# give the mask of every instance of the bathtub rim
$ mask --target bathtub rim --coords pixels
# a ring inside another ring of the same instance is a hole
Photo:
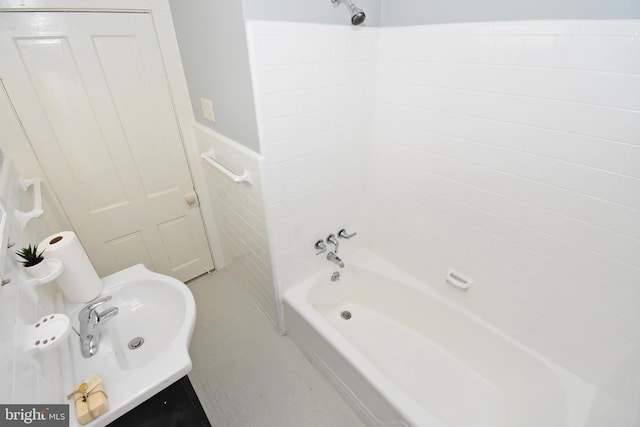
[[[346,362],[354,369],[380,394],[386,397],[387,403],[403,417],[403,421],[414,427],[424,426],[427,421],[429,426],[447,426],[445,422],[428,411],[388,378],[341,334],[336,331],[322,316],[308,304],[306,312],[302,308],[291,302],[291,296],[288,291],[284,298],[284,304],[300,317],[308,322],[309,326],[313,329],[335,349],[341,354]],[[311,285],[306,287],[306,291],[315,283],[310,279]]]
[[[367,270],[417,290],[432,298],[463,316],[467,317],[542,363],[558,377],[565,398],[567,426],[584,426],[587,419],[598,389],[594,386],[498,328],[445,295],[366,248],[361,248],[350,255],[346,264]],[[335,268],[329,267],[303,280],[283,294],[283,301],[335,348],[340,350],[347,362],[363,376],[378,393],[389,397],[388,402],[409,424],[417,426],[423,425],[428,420],[436,425],[448,425],[444,421],[429,412],[389,379],[341,334],[330,325],[323,316],[313,308],[307,299],[307,295],[314,285],[331,284],[328,279]]]

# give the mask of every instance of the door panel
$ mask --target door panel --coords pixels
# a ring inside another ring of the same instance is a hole
[[[181,217],[158,224],[157,228],[162,240],[165,252],[168,256],[170,265],[174,268],[183,268],[192,262],[197,255],[194,250],[195,246],[195,236],[190,234],[190,229],[187,222],[184,217]],[[186,238],[192,241],[192,245],[183,245],[183,249],[175,246],[175,242]]]
[[[93,104],[76,67],[74,58],[67,39],[19,39],[16,44],[26,74],[30,79],[36,97],[46,114],[52,133],[51,143],[56,143],[59,152],[55,159],[59,169],[65,166],[72,182],[83,187],[82,192],[86,204],[91,212],[120,206],[127,203],[128,199],[118,168],[118,157],[113,158],[110,152],[108,143],[101,131],[99,118],[93,108]],[[110,138],[111,146],[123,145],[124,139]],[[6,83],[9,89],[12,82],[7,79]],[[35,139],[33,142],[41,145],[41,141]]]
[[[212,262],[199,209],[189,209],[183,197],[193,191],[193,187],[151,17],[147,13],[3,12],[0,16],[0,74],[42,167],[98,272],[102,276],[140,261],[153,270],[187,280],[213,268]]]

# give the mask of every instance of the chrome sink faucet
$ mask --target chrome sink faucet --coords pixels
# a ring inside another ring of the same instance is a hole
[[[96,308],[113,298],[109,295],[91,302],[81,309],[78,316],[79,322],[79,331],[82,356],[88,358],[97,353],[100,340],[100,333],[103,325],[109,320],[118,314],[119,309],[116,307],[111,307],[98,314]]]

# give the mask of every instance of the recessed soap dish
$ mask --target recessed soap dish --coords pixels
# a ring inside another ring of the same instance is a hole
[[[473,279],[453,269],[449,269],[448,273],[446,277],[446,281],[450,284],[462,290],[467,291],[471,285],[474,281]]]
[[[26,326],[24,340],[25,346],[27,351],[43,351],[48,350],[56,346],[66,338],[70,331],[70,322],[68,317],[63,314],[58,313],[47,315],[34,324]]]

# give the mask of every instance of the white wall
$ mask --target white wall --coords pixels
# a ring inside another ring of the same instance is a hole
[[[0,202],[7,211],[7,223],[0,244],[16,243],[13,248],[0,248],[0,278],[12,280],[7,285],[0,287],[0,376],[3,380],[0,390],[0,403],[60,403],[65,393],[61,376],[61,357],[58,348],[37,354],[27,354],[22,345],[22,328],[35,323],[45,315],[56,312],[55,295],[59,293],[54,284],[46,284],[34,289],[16,260],[15,251],[29,244],[36,244],[56,230],[70,229],[66,218],[45,180],[42,184],[42,206],[45,213],[39,218],[30,220],[24,230],[18,223],[13,214],[15,210],[30,211],[33,207],[33,197],[32,188],[25,193],[18,182],[19,177],[44,179],[44,175],[34,155],[20,122],[0,81],[0,117],[4,118],[0,134],[0,145],[2,149],[0,165]],[[19,170],[15,163],[21,164]]]
[[[639,20],[631,21],[542,21],[439,25],[385,30],[381,42],[378,94],[374,132],[374,158],[369,210],[378,213],[368,217],[367,244],[378,252],[581,377],[601,387],[621,375],[618,369],[631,361],[638,362],[640,319],[640,57]],[[450,266],[478,280],[466,295],[446,285],[444,278]]]
[[[346,5],[342,3],[335,8],[331,0],[273,0],[269,1],[259,0],[243,0],[245,17],[250,20],[263,20],[283,22],[301,22],[346,25],[351,25],[350,14]],[[380,25],[382,0],[353,0],[356,5],[366,13],[366,19],[362,26],[375,27]]]
[[[170,7],[183,65],[189,89],[193,111],[197,122],[216,131],[254,151],[259,152],[259,148],[247,50],[242,3],[238,1],[212,0],[170,0]],[[204,119],[199,98],[211,99],[215,115],[215,123]]]
[[[256,152],[260,152],[257,129],[244,23],[244,19],[280,21],[316,22],[350,26],[350,13],[344,3],[334,7],[330,0],[310,1],[288,0],[266,1],[258,0],[228,1],[221,0],[170,0],[171,12],[189,89],[193,111],[197,122]],[[374,27],[380,24],[381,0],[360,0],[356,4],[365,11],[367,18],[362,26]],[[200,103],[200,97],[212,100],[216,121],[212,122],[204,119]]]
[[[244,171],[249,171],[251,183],[236,183],[217,168],[201,160],[208,186],[208,195],[212,201],[223,258],[216,266],[223,265],[250,296],[266,317],[274,326],[280,329],[278,309],[278,295],[275,283],[265,219],[265,211],[263,198],[262,158],[238,143],[203,126],[197,124],[194,129],[199,151],[204,152],[212,150],[219,163],[237,175],[242,175]]]
[[[492,0],[480,2],[472,0],[439,1],[433,0],[354,0],[355,4],[366,12],[367,17],[365,25],[369,27],[415,25],[443,23],[533,19],[599,19],[640,18],[640,3],[635,0],[561,0]],[[274,0],[267,2],[263,0],[243,0],[245,17],[250,20],[264,20],[286,22],[301,22],[349,25],[349,16],[346,6],[342,4],[338,8],[331,7],[331,0]]]
[[[344,243],[344,259],[354,247],[362,243],[583,378],[601,387],[604,394],[622,405],[619,417],[632,413],[639,385],[629,366],[638,366],[640,339],[640,109],[640,21],[540,21],[441,25],[356,31],[347,27],[282,23],[249,22],[249,40],[262,150],[265,157],[265,200],[279,287],[284,291],[328,262],[313,254],[313,241],[344,226],[359,233],[357,240]],[[476,279],[474,286],[466,295],[446,285],[444,278],[450,266]],[[366,52],[357,60],[346,54],[352,51]]]
[[[561,1],[553,0],[486,0],[481,2],[473,0],[452,0],[448,1],[430,0],[382,0],[381,21],[383,26],[420,25],[438,23],[453,23],[506,20],[561,19],[601,19],[640,18],[640,3],[636,0],[565,0]]]
[[[190,93],[193,111],[197,121],[254,151],[259,152],[254,103],[248,64],[244,20],[265,20],[279,22],[300,22],[333,24],[350,26],[350,15],[345,4],[334,7],[330,0],[248,0],[236,1],[214,0],[170,0],[171,11]],[[362,26],[369,27],[429,24],[433,23],[533,19],[618,18],[640,18],[640,3],[636,0],[609,0],[605,2],[597,0],[571,0],[558,2],[554,0],[530,1],[493,0],[486,2],[459,0],[446,2],[427,0],[356,0],[356,5],[365,11],[367,18]],[[204,120],[199,98],[212,99],[216,122]]]
[[[19,121],[3,88],[0,83],[0,114],[4,119],[0,135],[4,162],[0,162],[0,202],[8,212],[6,227],[2,239],[2,246],[10,241],[16,244],[11,248],[1,249],[0,275],[2,279],[11,279],[10,283],[0,288],[0,377],[4,379],[0,391],[0,403],[64,403],[60,400],[65,394],[60,376],[60,352],[56,349],[33,355],[27,354],[20,343],[23,336],[21,328],[36,322],[44,315],[56,312],[54,303],[57,290],[54,284],[45,284],[35,289],[31,286],[16,260],[15,251],[29,244],[36,244],[56,230],[69,229],[68,221],[45,181],[42,185],[42,205],[45,213],[39,218],[30,220],[24,230],[17,222],[13,214],[14,210],[29,211],[33,208],[32,190],[24,192],[18,182],[19,177],[44,179],[44,175],[37,162]],[[20,163],[20,169],[16,168],[16,163]]]
[[[273,252],[278,288],[283,291],[328,263],[325,253],[317,257],[313,248],[315,242],[345,227],[351,232],[358,231],[363,203],[373,116],[377,60],[378,31],[374,29],[327,25],[249,21],[248,33],[262,153],[264,157],[264,174],[263,178],[265,206]],[[357,247],[358,239],[343,242],[339,255],[346,255]]]
[[[24,334],[22,329],[35,323],[44,316],[56,312],[54,304],[55,289],[50,285],[41,285],[35,290],[15,259],[15,251],[29,244],[37,243],[50,234],[42,219],[32,219],[24,230],[18,223],[13,214],[14,210],[29,211],[33,207],[31,191],[23,192],[18,181],[19,175],[10,159],[6,159],[0,167],[0,200],[7,211],[7,222],[3,239],[3,245],[10,241],[15,242],[15,246],[7,251],[7,255],[2,257],[2,279],[10,279],[11,282],[0,288],[0,375],[2,382],[0,389],[0,401],[6,404],[16,403],[29,404],[61,403],[65,393],[61,376],[61,358],[58,348],[34,354],[27,353],[23,344]]]

